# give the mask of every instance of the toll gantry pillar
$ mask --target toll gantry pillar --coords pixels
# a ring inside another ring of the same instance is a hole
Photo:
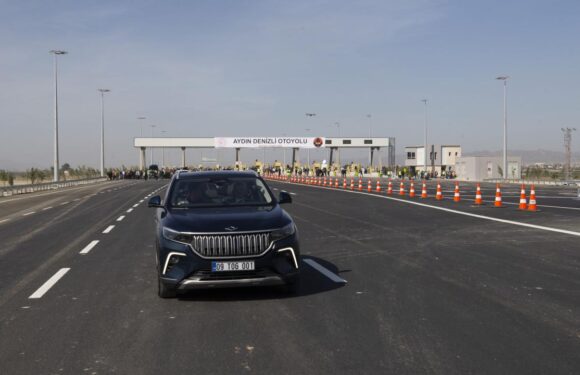
[[[185,152],[186,148],[185,147],[181,147],[182,152],[182,156],[181,160],[182,158],[181,164],[182,168],[185,168],[186,166],[186,157]]]
[[[140,147],[140,171],[144,171],[145,170],[146,152],[146,148],[144,147]]]

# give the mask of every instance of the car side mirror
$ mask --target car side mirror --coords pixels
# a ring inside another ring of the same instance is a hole
[[[148,202],[148,207],[154,207],[158,208],[159,207],[163,207],[161,204],[161,197],[159,196],[154,196],[150,198]]]
[[[291,195],[287,192],[285,191],[281,191],[279,194],[278,203],[281,204],[292,203],[292,199]]]

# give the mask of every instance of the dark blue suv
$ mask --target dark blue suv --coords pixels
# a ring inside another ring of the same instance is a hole
[[[175,297],[177,292],[191,289],[245,286],[280,285],[290,291],[296,291],[299,279],[300,252],[297,229],[290,215],[281,208],[280,204],[291,203],[291,196],[282,190],[277,200],[264,181],[254,172],[220,171],[216,172],[178,172],[173,176],[163,201],[159,195],[149,199],[149,207],[156,207],[156,242],[158,281],[158,295],[163,298]]]

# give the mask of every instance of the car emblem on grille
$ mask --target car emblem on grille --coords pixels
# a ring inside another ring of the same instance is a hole
[[[230,227],[226,227],[225,230],[228,231],[234,231],[238,229],[238,227],[232,226],[228,226]]]

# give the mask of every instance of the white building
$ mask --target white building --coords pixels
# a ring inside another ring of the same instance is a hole
[[[459,157],[456,162],[456,168],[457,178],[460,179],[470,181],[482,181],[486,179],[491,179],[504,178],[500,172],[503,167],[503,157],[469,156],[465,157]],[[512,179],[521,179],[521,157],[508,157],[508,174],[507,178]]]
[[[439,175],[443,172],[455,171],[455,167],[457,158],[461,157],[461,146],[457,145],[431,145],[427,147],[429,151],[426,171],[430,172],[433,171]],[[405,165],[408,169],[409,173],[413,174],[425,170],[424,159],[425,153],[424,146],[411,146],[409,147],[405,147],[406,156]]]

